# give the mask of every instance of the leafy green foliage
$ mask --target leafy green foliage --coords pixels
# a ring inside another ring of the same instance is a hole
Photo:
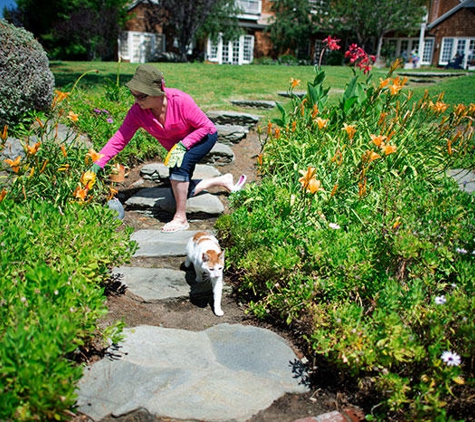
[[[315,355],[324,357],[350,376],[365,379],[373,400],[379,401],[370,417],[383,420],[389,415],[407,420],[444,420],[459,411],[450,399],[457,392],[468,397],[475,391],[474,355],[475,343],[473,313],[475,243],[473,237],[473,222],[475,218],[475,197],[460,190],[446,171],[462,163],[469,169],[474,169],[475,140],[471,126],[475,113],[475,104],[450,106],[442,101],[442,96],[432,98],[427,94],[416,100],[404,89],[406,80],[393,75],[394,67],[375,85],[370,76],[363,82],[354,74],[338,102],[331,105],[327,102],[329,91],[323,87],[325,74],[317,67],[314,81],[308,83],[306,97],[291,94],[300,81],[293,79],[289,91],[292,103],[289,108],[280,107],[281,117],[274,120],[278,127],[270,124],[258,159],[262,182],[233,196],[232,214],[218,220],[217,228],[227,250],[228,263],[240,273],[241,290],[252,298],[250,309],[256,315],[306,327],[304,335]],[[453,361],[442,356],[444,352],[456,353]]]
[[[110,278],[110,271],[113,266],[128,262],[134,251],[134,243],[130,241],[131,228],[124,228],[116,213],[103,204],[114,192],[113,185],[86,170],[91,166],[95,152],[85,146],[84,139],[79,140],[74,124],[80,117],[70,109],[71,94],[57,91],[49,114],[37,113],[35,125],[31,129],[18,131],[23,133],[24,154],[3,163],[10,176],[1,179],[0,190],[0,288],[2,292],[0,303],[0,392],[1,397],[0,420],[69,420],[75,401],[75,389],[82,372],[77,362],[82,360],[82,350],[101,349],[120,338],[121,322],[101,332],[98,327],[99,318],[107,312],[104,302],[104,289]],[[68,122],[70,129],[65,137],[58,137],[59,125]],[[2,131],[0,149],[7,136],[7,131]]]
[[[45,110],[50,106],[53,96],[54,77],[49,68],[48,59],[45,52],[39,42],[35,40],[32,34],[24,29],[15,27],[2,20],[0,24],[0,69],[0,114],[0,127],[7,125],[12,126],[20,122],[22,117],[28,112]]]
[[[44,420],[66,420],[68,416],[66,412],[75,402],[75,385],[82,373],[81,368],[72,360],[81,347],[91,342],[98,334],[96,326],[98,318],[106,312],[103,294],[103,284],[107,281],[111,266],[127,260],[131,250],[128,238],[129,231],[117,230],[120,223],[108,208],[100,206],[85,206],[72,202],[61,209],[45,201],[33,201],[21,204],[3,200],[0,204],[0,229],[2,249],[0,268],[0,284],[2,292],[0,334],[2,338],[0,349],[0,391],[2,398],[0,416],[2,420],[30,420],[37,418]]]

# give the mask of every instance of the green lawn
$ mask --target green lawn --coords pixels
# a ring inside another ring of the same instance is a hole
[[[201,63],[154,63],[164,73],[167,86],[178,88],[192,95],[197,103],[206,111],[213,109],[238,110],[229,100],[239,99],[271,100],[286,104],[287,100],[278,93],[288,90],[290,78],[301,80],[301,85],[294,90],[306,90],[306,81],[312,81],[315,74],[313,66],[272,66],[258,65],[236,66]],[[130,79],[138,65],[129,63],[97,62],[52,62],[51,67],[56,79],[56,87],[66,90],[71,88],[75,81],[85,72],[97,69],[99,73],[89,73],[79,83],[80,89],[100,90],[107,81],[125,83]],[[419,97],[427,88],[432,96],[444,91],[446,92],[445,101],[455,104],[462,103],[468,105],[474,102],[475,94],[475,72],[468,76],[453,78],[446,78],[438,84],[428,84],[410,83],[409,87],[415,91],[415,97]],[[341,66],[324,66],[326,74],[325,86],[332,88],[331,93],[335,97],[342,91],[352,75],[352,68]],[[386,75],[388,69],[373,69],[372,76],[376,83]],[[259,110],[255,113],[266,119],[276,116],[277,110],[268,111]]]

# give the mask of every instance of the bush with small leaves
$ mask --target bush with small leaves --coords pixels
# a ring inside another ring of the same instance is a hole
[[[24,115],[33,110],[39,111],[48,110],[53,97],[54,77],[49,67],[49,62],[46,54],[40,43],[36,41],[31,33],[23,29],[9,24],[5,20],[0,20],[0,127],[7,125],[12,126],[20,121]]]

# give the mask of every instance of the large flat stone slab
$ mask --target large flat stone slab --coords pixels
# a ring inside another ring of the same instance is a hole
[[[172,233],[165,233],[158,230],[147,229],[143,230],[139,230],[131,234],[131,240],[138,242],[138,248],[133,257],[154,257],[177,256],[186,256],[186,245],[190,237],[194,235],[197,231],[183,231]]]
[[[244,422],[286,393],[301,393],[309,391],[296,374],[301,365],[292,350],[284,339],[271,331],[251,326],[220,324],[201,332],[195,332],[157,327],[141,326],[125,330],[125,337],[119,348],[113,351],[116,359],[104,359],[85,368],[84,375],[78,385],[78,410],[97,422],[108,415],[121,416],[137,409],[145,409],[156,417],[219,422]]]
[[[211,281],[207,280],[197,283],[194,270],[185,271],[163,268],[127,267],[123,266],[113,270],[113,274],[121,276],[120,280],[128,289],[132,293],[139,298],[145,303],[155,303],[161,301],[176,299],[190,299],[196,302],[213,297]],[[232,287],[224,283],[223,288],[223,295],[232,294]]]
[[[126,206],[130,209],[147,210],[156,208],[174,214],[176,205],[174,197],[171,188],[167,187],[153,187],[140,189],[137,193],[132,196],[125,202]],[[224,206],[217,196],[207,193],[203,193],[188,199],[186,206],[187,213],[192,214],[198,214],[219,215],[224,212]]]

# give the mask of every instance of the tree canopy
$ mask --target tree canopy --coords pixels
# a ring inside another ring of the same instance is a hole
[[[217,39],[220,34],[225,38],[229,39],[233,38],[240,33],[238,26],[238,21],[237,17],[239,10],[234,0],[161,0],[159,4],[150,9],[149,14],[149,18],[154,19],[163,27],[166,33],[174,37],[177,42],[179,52],[183,59],[186,59],[187,52],[190,46],[197,35],[206,35],[213,39]]]
[[[126,5],[129,0],[16,0],[17,8],[8,11],[5,17],[16,25],[20,25],[34,34],[48,53],[50,57],[55,58],[83,60],[109,60],[114,58],[119,31],[126,18]]]

